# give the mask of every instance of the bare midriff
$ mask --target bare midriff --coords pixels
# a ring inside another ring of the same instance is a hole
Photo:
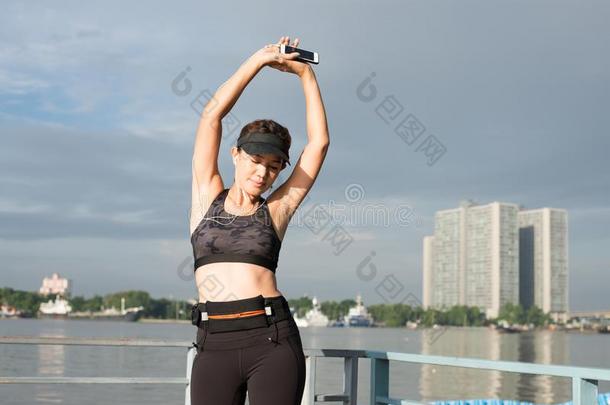
[[[277,288],[275,273],[266,268],[258,265],[238,262],[219,262],[217,263],[210,263],[199,267],[195,272],[195,279],[199,297],[199,302],[214,301],[230,301],[254,297],[260,295],[267,297],[273,297],[283,295]]]

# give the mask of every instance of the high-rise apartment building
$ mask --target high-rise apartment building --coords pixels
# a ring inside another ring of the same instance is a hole
[[[567,236],[568,226],[566,209],[542,208],[540,209],[523,211],[519,212],[520,254],[520,301],[525,308],[535,305],[546,313],[550,313],[554,320],[566,321],[568,309],[568,243]]]
[[[564,210],[544,209],[521,212],[516,204],[496,202],[480,206],[470,201],[463,201],[459,208],[439,211],[435,215],[434,235],[425,237],[423,249],[423,307],[448,308],[454,305],[477,306],[485,311],[487,317],[497,317],[502,306],[507,303],[522,303],[526,308],[533,303],[547,312],[559,311],[565,313],[567,309],[567,216]]]
[[[454,305],[477,306],[484,309],[488,317],[497,317],[500,307],[508,302],[515,303],[519,300],[518,233],[518,205],[496,202],[485,205],[476,205],[470,201],[461,203],[459,208],[436,212],[434,236],[423,243],[428,256],[424,266],[424,306],[431,306],[437,308],[448,308]]]

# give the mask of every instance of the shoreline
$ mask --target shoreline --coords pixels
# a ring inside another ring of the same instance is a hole
[[[487,326],[448,326],[427,327],[410,328],[405,326],[403,327],[390,327],[378,325],[373,328],[387,329],[403,329],[412,331],[421,330],[458,329],[474,329],[487,328],[494,329]],[[134,322],[118,320],[117,322],[154,324],[186,324],[191,325],[191,320],[168,319],[146,318],[141,318]],[[598,334],[599,332],[595,330],[586,329],[582,330],[576,328],[572,329],[558,328],[559,329],[543,328],[533,328],[533,329],[521,331],[518,333],[527,333],[544,331],[572,333],[589,334]],[[45,318],[27,317],[23,318],[19,317],[0,317],[0,321],[9,320],[31,319],[36,320],[48,320],[51,318]],[[326,328],[332,328],[343,329],[343,328],[327,326]],[[62,320],[81,320],[67,318]],[[350,327],[353,328],[360,328],[358,327]]]

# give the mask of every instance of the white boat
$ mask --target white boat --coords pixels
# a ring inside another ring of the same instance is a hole
[[[359,293],[356,298],[356,306],[349,309],[348,314],[344,318],[345,326],[352,327],[369,327],[373,325],[373,319],[371,315],[367,312],[366,307],[362,303],[362,299]]]
[[[297,317],[295,315],[294,319],[296,324],[298,328],[308,327],[309,325],[306,319]]]
[[[68,314],[72,311],[72,307],[70,305],[68,301],[56,294],[55,300],[50,300],[45,303],[41,303],[39,307],[39,316],[46,318],[67,318]]]
[[[297,326],[297,327],[301,328],[302,327],[306,327],[309,325],[307,320],[304,318],[302,318],[298,317],[297,313],[293,307],[290,307],[290,310],[292,314],[294,320]]]
[[[2,304],[0,307],[0,318],[8,318],[19,317],[22,313],[14,307],[7,305]]]
[[[324,327],[328,326],[329,322],[328,318],[320,311],[320,306],[318,301],[315,295],[312,300],[313,308],[306,313],[305,318],[307,322],[308,326],[315,326]]]

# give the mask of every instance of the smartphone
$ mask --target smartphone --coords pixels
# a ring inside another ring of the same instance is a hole
[[[295,59],[303,62],[307,62],[315,64],[319,64],[319,57],[317,52],[308,51],[303,49],[298,48],[287,45],[281,44],[280,48],[280,52],[286,54],[297,52],[301,54]]]

